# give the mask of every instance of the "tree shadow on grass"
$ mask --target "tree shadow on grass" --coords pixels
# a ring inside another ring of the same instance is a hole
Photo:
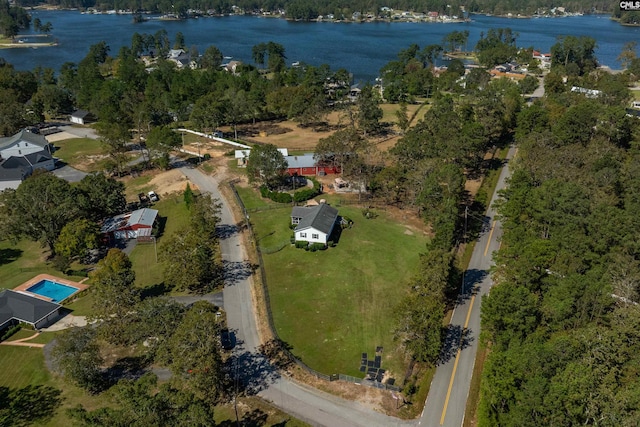
[[[134,380],[139,378],[147,372],[150,361],[146,356],[132,356],[130,357],[124,357],[117,360],[112,366],[108,368],[104,374],[107,384],[112,385],[123,379],[132,379]]]
[[[11,263],[15,261],[22,255],[23,251],[19,249],[11,248],[0,249],[0,266]]]
[[[160,282],[162,283],[157,283],[142,289],[141,294],[141,298],[143,299],[165,295],[172,291],[172,287],[164,282]]]
[[[266,425],[268,417],[268,414],[259,409],[255,409],[250,412],[244,414],[238,421],[234,420],[226,420],[216,425],[222,427],[236,427],[239,425],[246,427],[260,427]],[[280,425],[285,425],[283,424],[277,424]]]
[[[5,387],[0,387],[0,425],[3,426],[23,427],[32,425],[36,422],[41,422],[49,419],[54,415],[56,410],[61,404],[63,399],[60,396],[61,391],[50,386],[38,385],[30,385],[26,387],[18,389],[12,389]]]

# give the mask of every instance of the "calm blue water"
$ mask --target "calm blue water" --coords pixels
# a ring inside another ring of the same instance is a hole
[[[455,30],[470,32],[469,50],[475,45],[481,34],[491,28],[509,27],[519,34],[517,46],[535,48],[547,52],[560,35],[585,35],[595,38],[599,44],[596,53],[601,64],[619,69],[619,64],[616,59],[625,43],[633,40],[640,41],[640,27],[624,27],[610,20],[608,16],[588,16],[559,18],[513,19],[475,15],[472,22],[455,24],[401,23],[367,23],[363,24],[290,22],[281,19],[239,16],[208,18],[180,21],[150,21],[134,24],[131,15],[84,15],[76,11],[34,11],[31,16],[40,18],[42,22],[50,21],[53,26],[52,36],[59,41],[59,46],[51,48],[0,50],[0,55],[20,70],[30,70],[39,65],[52,68],[57,71],[65,61],[78,62],[87,54],[89,46],[103,40],[111,47],[111,54],[116,55],[120,47],[129,45],[134,32],[152,34],[162,28],[166,29],[172,42],[177,31],[184,34],[187,46],[196,45],[201,54],[210,45],[216,45],[225,56],[252,63],[251,47],[261,42],[273,41],[284,45],[289,63],[299,61],[314,65],[329,64],[333,70],[344,68],[353,73],[355,81],[371,81],[377,77],[382,66],[395,58],[398,52],[414,42],[421,46],[440,43],[445,35]]]
[[[79,290],[77,288],[61,284],[48,280],[43,280],[28,288],[27,291],[50,298],[51,298],[53,302],[59,302],[64,300],[75,293]]]

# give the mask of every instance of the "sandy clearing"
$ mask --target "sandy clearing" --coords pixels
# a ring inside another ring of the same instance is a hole
[[[45,138],[51,143],[52,143],[63,140],[77,138],[81,138],[80,136],[76,135],[66,132],[60,132],[52,134],[46,136]]]
[[[192,189],[195,190],[196,186],[188,180],[180,170],[174,169],[160,174],[156,176],[150,181],[148,185],[153,187],[155,192],[161,195],[166,195],[172,193],[184,191],[188,182],[189,182]]]

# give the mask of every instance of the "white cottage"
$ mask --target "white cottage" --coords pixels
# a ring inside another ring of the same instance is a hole
[[[319,205],[308,207],[294,207],[292,211],[292,224],[298,224],[294,230],[296,241],[306,241],[310,243],[322,243],[326,245],[336,223],[338,216],[338,210],[326,204],[323,203]]]

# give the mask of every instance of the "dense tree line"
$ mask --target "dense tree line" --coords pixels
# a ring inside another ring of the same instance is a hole
[[[624,77],[591,71],[581,77],[573,76],[566,86],[554,83],[555,90],[542,101],[522,110],[517,117],[516,137],[519,148],[512,177],[498,209],[505,227],[501,250],[496,255],[495,285],[482,304],[483,333],[491,348],[482,377],[480,426],[585,425],[620,426],[640,423],[640,392],[635,374],[640,366],[640,337],[638,333],[640,290],[640,254],[637,213],[640,190],[638,175],[640,137],[638,121],[624,114],[629,97]],[[601,91],[596,97],[569,92],[566,87],[573,85]]]
[[[16,6],[10,6],[8,2],[3,2],[0,6],[0,35],[7,37],[14,37],[19,31],[29,27],[31,20],[30,16],[23,8]]]
[[[72,260],[83,260],[89,250],[96,247],[98,233],[97,222],[124,210],[126,203],[123,184],[102,174],[89,174],[74,186],[48,172],[37,171],[29,177],[15,190],[9,189],[0,193],[0,216],[2,220],[3,238],[18,240],[25,237],[38,242],[48,249],[52,258],[61,257],[59,266],[64,271]]]
[[[380,8],[387,7],[397,10],[423,12],[433,11],[449,15],[462,15],[461,7],[468,12],[500,14],[514,13],[531,14],[544,10],[548,11],[552,8],[557,7],[556,3],[550,0],[527,1],[523,0],[513,1],[472,0],[471,2],[442,0],[358,0],[354,1],[338,0],[239,0],[232,3],[225,0],[178,0],[170,2],[157,0],[144,0],[140,1],[128,0],[47,0],[46,4],[68,8],[86,8],[93,7],[103,10],[122,9],[168,13],[177,13],[187,17],[188,10],[197,10],[219,14],[235,13],[234,5],[246,13],[276,12],[286,11],[286,17],[291,19],[308,20],[331,14],[337,19],[353,20],[355,12],[359,12],[362,20],[369,14],[385,17]],[[571,0],[562,3],[568,12],[590,13],[594,11],[603,12],[619,12],[617,5],[605,0],[596,1],[590,0]],[[33,6],[42,2],[38,0],[18,0],[20,6]],[[621,17],[626,21],[628,13]]]

